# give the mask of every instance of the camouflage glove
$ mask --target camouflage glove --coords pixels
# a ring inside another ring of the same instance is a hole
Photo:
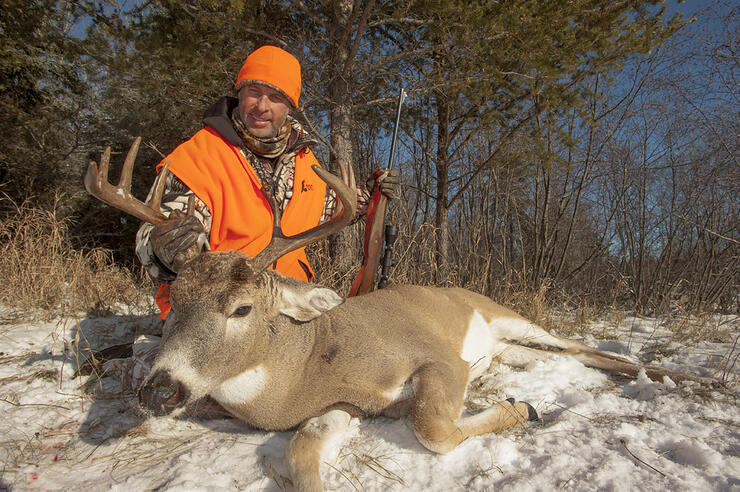
[[[366,182],[367,191],[371,193],[375,189],[376,182],[382,194],[391,199],[396,198],[399,194],[400,183],[399,178],[398,171],[386,169],[375,169],[370,175]]]
[[[150,238],[154,254],[162,263],[167,268],[176,273],[186,261],[200,253],[203,241],[198,241],[201,235],[205,236],[205,230],[196,217],[186,215],[175,209],[170,216],[168,221],[153,228]]]

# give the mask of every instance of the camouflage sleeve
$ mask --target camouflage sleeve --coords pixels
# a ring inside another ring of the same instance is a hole
[[[203,202],[178,178],[170,172],[165,181],[165,188],[163,193],[161,210],[168,217],[173,210],[185,211],[190,196],[195,196],[195,206],[194,215],[201,223],[205,231],[198,239],[198,244],[202,251],[210,249],[208,241],[211,227],[211,214]],[[135,252],[145,270],[154,281],[160,283],[168,283],[174,280],[176,275],[162,264],[153,251],[150,238],[154,225],[144,221],[137,232]],[[153,192],[153,187],[147,199],[150,200]]]
[[[357,194],[358,206],[356,215],[352,222],[354,224],[363,218],[366,214],[370,196],[369,192],[361,185],[357,190]],[[334,191],[327,187],[327,192],[324,203],[324,207],[321,218],[320,223],[322,223],[330,219],[333,215],[336,208],[337,201],[337,197]]]

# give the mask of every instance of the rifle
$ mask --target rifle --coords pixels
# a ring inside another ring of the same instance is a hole
[[[387,203],[387,198],[379,189],[376,181],[368,206],[366,216],[366,225],[364,237],[363,264],[353,283],[348,296],[364,294],[372,290],[379,262]],[[402,104],[406,96],[406,91],[402,87],[398,97],[396,117],[388,165],[388,170],[392,168],[394,158]],[[392,262],[390,249],[397,233],[397,229],[393,226],[387,226],[386,230],[392,227],[395,234],[391,241],[389,235],[386,240],[386,249],[383,264],[383,276],[387,281],[387,274]],[[381,288],[385,286],[385,279],[382,283]]]

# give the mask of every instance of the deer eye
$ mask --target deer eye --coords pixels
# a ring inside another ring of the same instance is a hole
[[[243,305],[234,310],[231,316],[234,317],[243,317],[249,314],[253,306],[249,305]]]

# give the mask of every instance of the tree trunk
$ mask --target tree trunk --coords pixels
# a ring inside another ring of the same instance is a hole
[[[450,110],[448,95],[440,91],[435,91],[435,96],[437,111],[437,157],[436,162],[437,184],[435,221],[436,231],[435,256],[437,267],[435,280],[437,284],[443,284],[447,281],[449,274],[449,210],[448,206],[449,180]]]
[[[351,133],[353,123],[351,78],[344,71],[351,63],[351,43],[343,42],[346,30],[350,28],[353,4],[352,0],[340,0],[335,5],[331,35],[333,48],[332,77],[329,87],[331,106],[329,115],[331,128],[330,137],[332,152],[330,165],[333,172],[338,173],[338,161],[348,166],[355,166],[354,154]],[[348,227],[331,236],[329,240],[329,252],[334,269],[339,272],[348,272],[359,258],[359,252],[357,246],[357,229],[353,227]]]

